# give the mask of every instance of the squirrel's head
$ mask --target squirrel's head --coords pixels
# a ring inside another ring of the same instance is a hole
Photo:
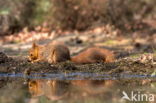
[[[33,42],[32,47],[29,51],[29,56],[28,57],[29,61],[33,61],[32,62],[38,59],[39,59],[39,44],[38,46],[35,42],[34,44]]]
[[[28,87],[29,91],[32,96],[39,96],[43,94],[42,90],[41,86],[42,88],[40,81],[36,80],[37,81],[33,80],[35,81],[29,81],[28,83]]]

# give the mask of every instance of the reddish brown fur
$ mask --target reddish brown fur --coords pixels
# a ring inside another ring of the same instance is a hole
[[[88,49],[75,56],[71,58],[72,62],[79,64],[91,63],[106,62],[113,62],[115,60],[114,53],[112,51],[105,49],[97,47],[91,47],[93,48],[88,48]]]
[[[29,52],[29,57],[28,57],[31,62],[44,61],[46,61],[50,63],[55,63],[62,62],[68,60],[70,60],[70,52],[68,48],[63,44],[62,43],[58,43],[54,42],[55,43],[49,43],[49,44],[42,46],[44,45],[38,45],[34,43],[32,46],[32,47]]]

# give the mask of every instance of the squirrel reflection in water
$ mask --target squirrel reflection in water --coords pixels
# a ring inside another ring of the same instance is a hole
[[[30,80],[28,84],[30,95],[31,93],[32,98],[37,97],[44,96],[51,100],[56,100],[65,99],[70,97],[79,96],[84,96],[85,93],[85,96],[89,95],[93,95],[106,92],[104,91],[106,90],[102,88],[110,88],[117,82],[115,82],[111,80],[106,80],[108,81],[102,80],[103,81],[95,80],[74,80],[70,81],[52,80]]]

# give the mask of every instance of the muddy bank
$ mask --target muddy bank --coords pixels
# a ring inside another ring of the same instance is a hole
[[[131,74],[136,75],[134,74],[145,75],[151,75],[154,71],[156,67],[156,64],[152,62],[149,61],[149,62],[142,63],[142,62],[131,59],[120,59],[113,63],[101,63],[89,64],[77,65],[69,61],[56,64],[50,64],[45,62],[33,63],[28,62],[27,58],[23,57],[9,57],[3,53],[1,51],[0,56],[0,73],[15,73],[13,74],[19,73],[23,73],[27,75],[33,73],[65,73],[82,72],[93,73],[112,74]]]
[[[156,73],[155,72],[156,64],[152,62],[148,61],[145,63],[129,58],[127,59],[120,59],[113,63],[99,63],[91,64],[77,65],[69,61],[56,64],[50,64],[45,62],[33,63],[28,62],[27,58],[23,57],[9,57],[5,54],[1,52],[0,55],[0,90],[3,90],[4,87],[9,84],[15,84],[20,82],[21,85],[25,87],[29,80],[43,79],[50,80],[68,80],[66,81],[73,80],[107,80],[115,80],[120,81],[121,85],[131,86],[134,85],[142,85],[146,84],[147,85],[151,83],[156,81],[154,77],[150,76]],[[48,77],[49,76],[54,76],[52,77]],[[32,78],[27,78],[30,77]]]

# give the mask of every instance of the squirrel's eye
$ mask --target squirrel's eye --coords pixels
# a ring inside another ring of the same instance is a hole
[[[33,54],[30,54],[30,56],[33,56]]]

